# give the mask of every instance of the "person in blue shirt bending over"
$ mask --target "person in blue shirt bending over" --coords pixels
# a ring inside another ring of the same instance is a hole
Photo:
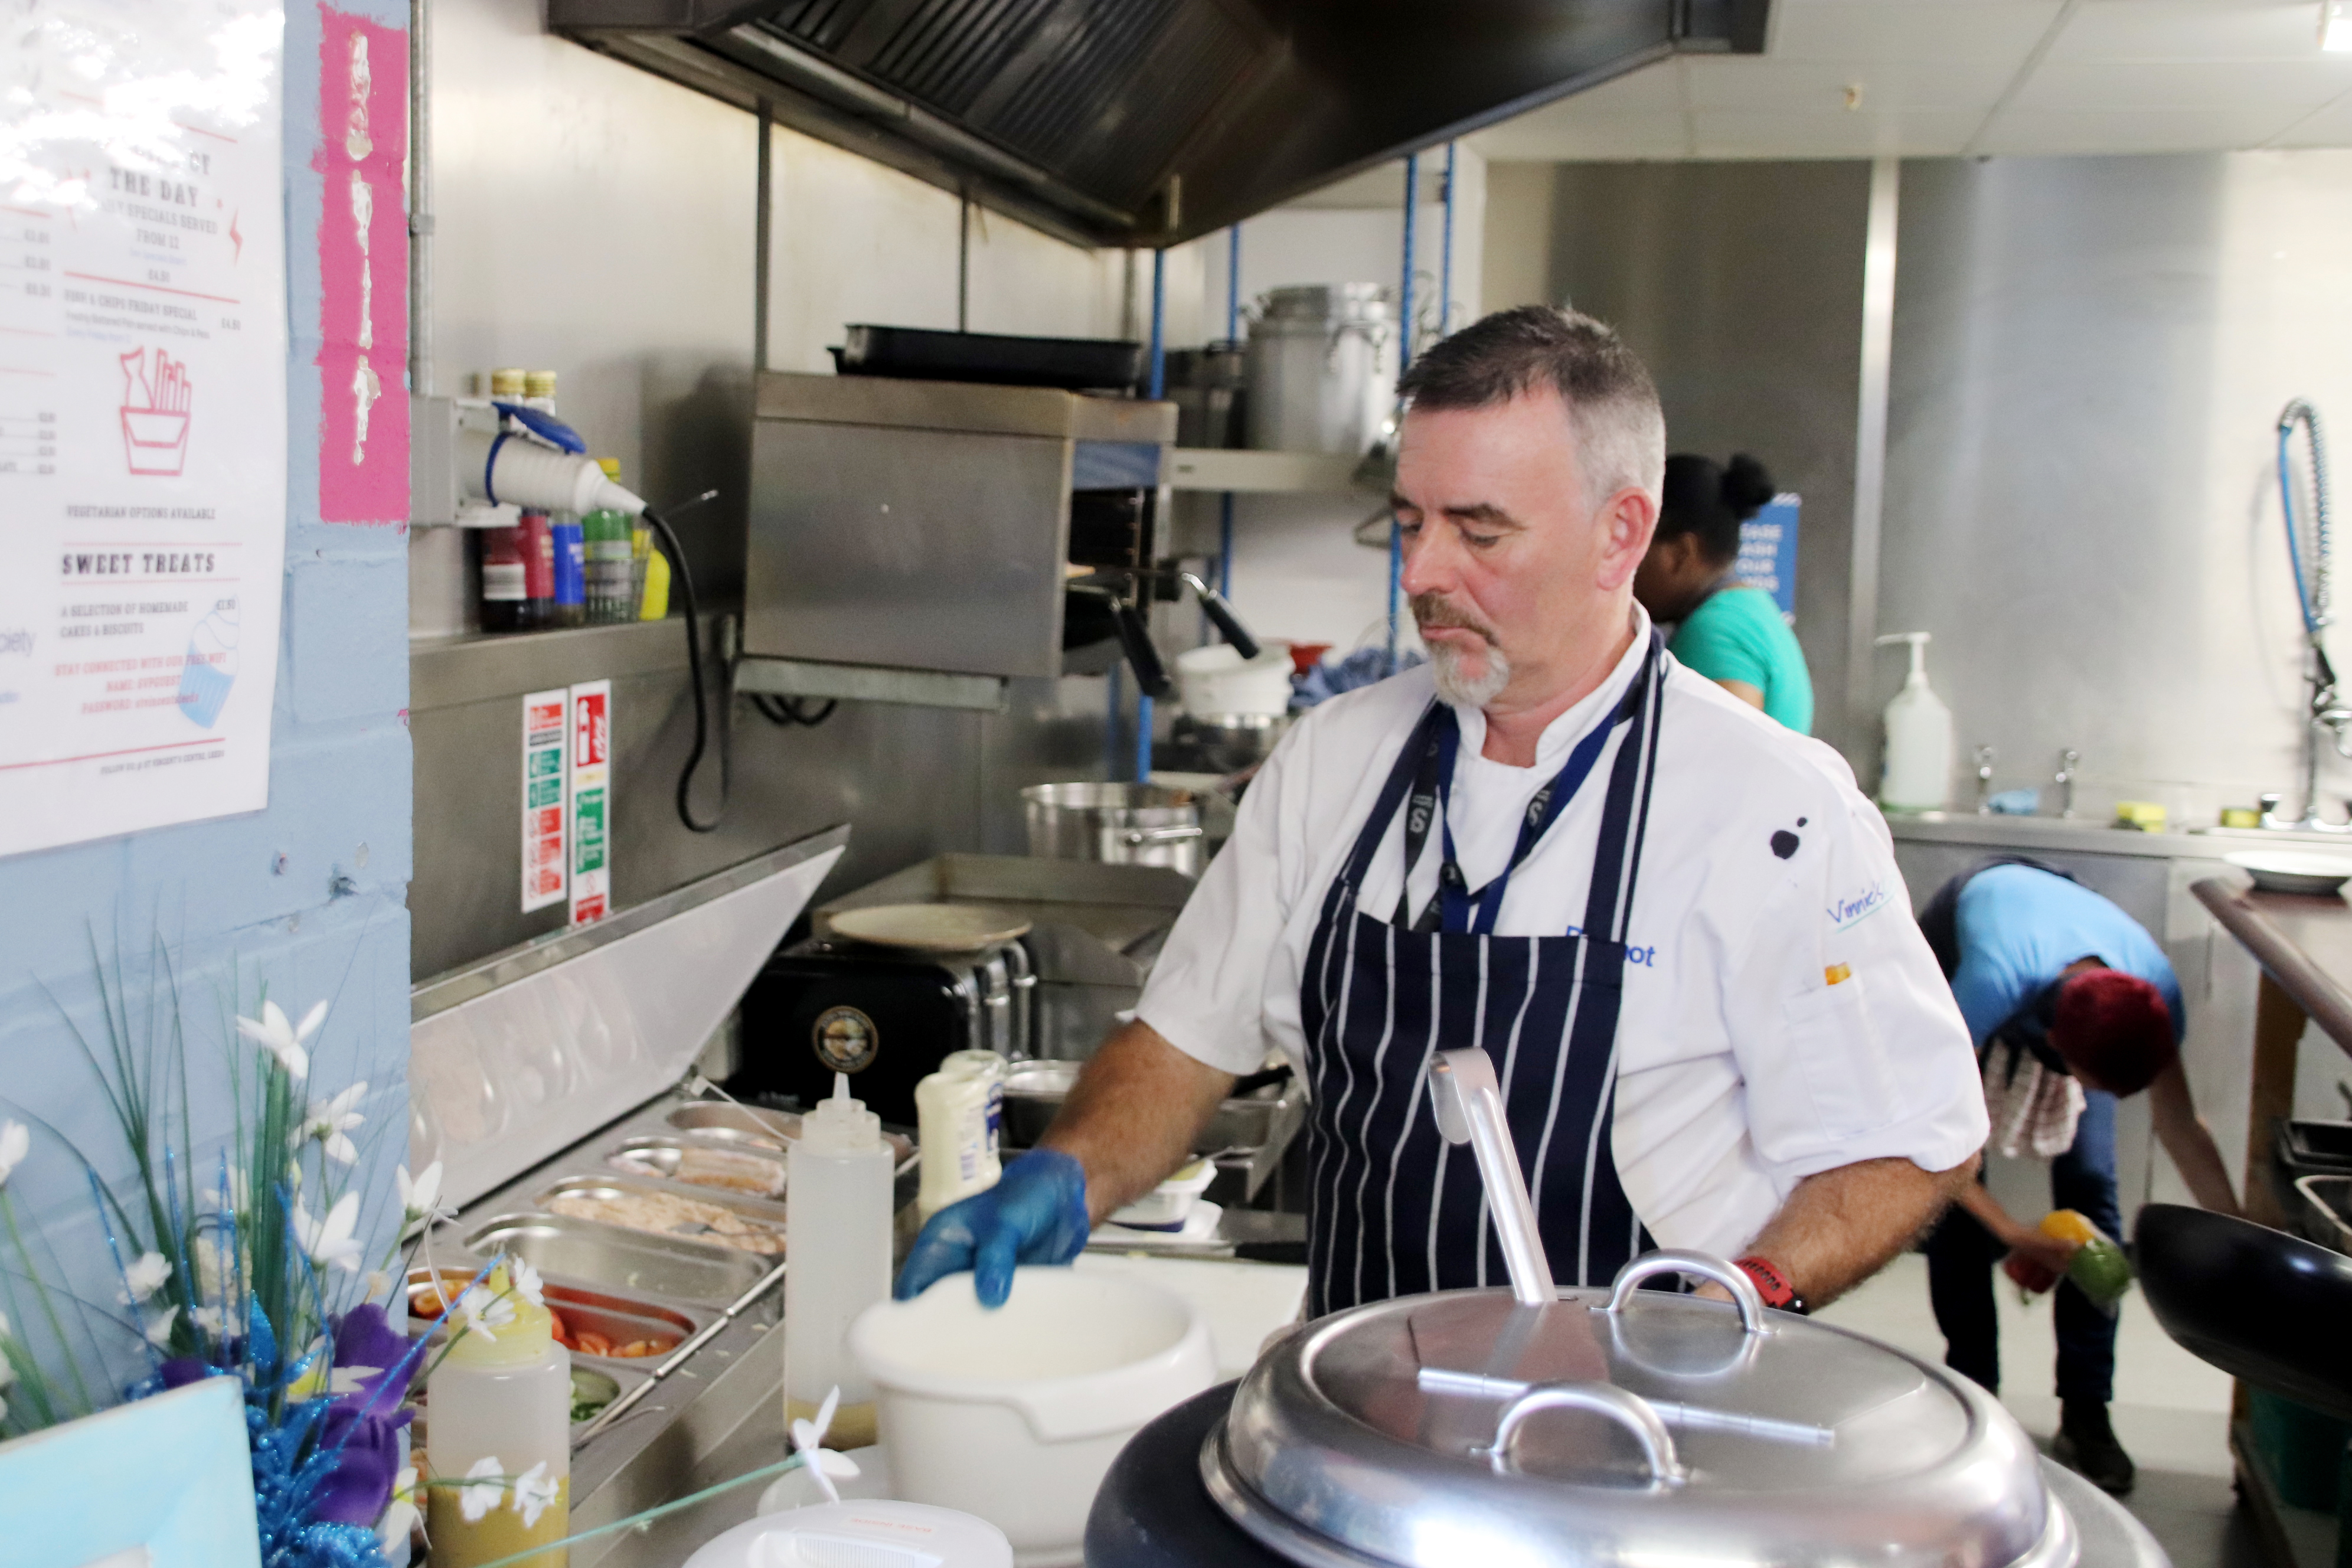
[[[2235,1215],[2239,1205],[2220,1153],[2196,1110],[2178,1056],[2187,1023],[2179,986],[2159,943],[2121,908],[2064,875],[2021,859],[2005,859],[1952,879],[1933,897],[1918,917],[1980,1054],[1992,1131],[1988,1149],[2049,1159],[2053,1207],[2075,1209],[2111,1239],[2124,1240],[2117,1194],[2115,1128],[2116,1100],[2147,1089],[2156,1135],[2199,1204]],[[2135,1468],[2110,1426],[2117,1318],[2062,1278],[2076,1247],[2007,1214],[1979,1180],[1961,1195],[1927,1239],[1931,1300],[1950,1366],[1997,1394],[2000,1370],[1992,1266],[2006,1258],[2006,1272],[2028,1290],[2056,1289],[2056,1390],[2063,1412],[2052,1455],[2112,1493],[2129,1490]]]

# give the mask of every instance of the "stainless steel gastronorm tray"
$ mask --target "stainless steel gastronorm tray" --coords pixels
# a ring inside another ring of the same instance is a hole
[[[466,1234],[465,1246],[484,1258],[504,1250],[520,1257],[545,1274],[630,1291],[644,1291],[684,1301],[724,1309],[767,1275],[777,1258],[543,1212],[520,1212],[495,1215]]]
[[[605,1154],[604,1163],[612,1169],[634,1175],[677,1183],[695,1190],[752,1197],[781,1198],[784,1188],[785,1163],[782,1156],[750,1145],[719,1146],[714,1141],[656,1137],[627,1138]],[[735,1187],[679,1173],[699,1156],[724,1168],[731,1165],[745,1180],[761,1183],[761,1191]]]
[[[534,1194],[533,1203],[544,1208],[560,1197],[605,1203],[635,1197],[692,1204],[730,1215],[756,1232],[764,1245],[757,1248],[740,1247],[688,1228],[673,1230],[636,1226],[621,1218],[597,1220],[630,1234],[681,1238],[765,1257],[771,1266],[783,1256],[786,1214],[782,1204],[654,1178],[606,1172],[564,1175]]]
[[[583,1328],[619,1344],[651,1340],[664,1346],[658,1353],[638,1357],[604,1356],[574,1347],[572,1352],[575,1363],[584,1360],[649,1370],[704,1324],[709,1314],[695,1314],[641,1296],[618,1294],[593,1287],[546,1279],[543,1285],[546,1305],[561,1312],[575,1334]],[[407,1281],[412,1334],[429,1329],[438,1314],[428,1307],[420,1311],[417,1300],[432,1289],[431,1273],[422,1268],[411,1269]],[[447,1289],[461,1289],[476,1270],[443,1265],[440,1271]]]
[[[796,1113],[719,1101],[701,1101],[680,1106],[667,1113],[667,1124],[698,1140],[709,1140],[724,1145],[782,1154],[800,1135],[801,1117]],[[893,1151],[895,1168],[903,1171],[918,1153],[913,1140],[901,1133],[886,1131],[883,1136]]]

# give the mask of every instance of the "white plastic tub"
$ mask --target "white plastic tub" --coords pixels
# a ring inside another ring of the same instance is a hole
[[[1222,642],[1185,650],[1175,660],[1180,700],[1184,711],[1200,719],[1224,716],[1278,716],[1287,711],[1293,693],[1292,663],[1287,642],[1263,642],[1258,658],[1245,661],[1233,645]]]
[[[1214,1182],[1216,1172],[1213,1161],[1203,1158],[1191,1163],[1134,1202],[1110,1214],[1109,1223],[1135,1229],[1181,1230],[1201,1197]]]
[[[1206,1322],[1184,1298],[1140,1280],[1048,1267],[1019,1268],[1007,1306],[992,1311],[980,1307],[971,1274],[950,1275],[911,1302],[882,1302],[862,1314],[850,1330],[850,1349],[877,1387],[880,1432],[890,1452],[899,1498],[976,1515],[1003,1530],[1026,1568],[1080,1562],[1087,1516],[1104,1474],[1128,1438],[1155,1415],[1213,1384],[1216,1367]]]

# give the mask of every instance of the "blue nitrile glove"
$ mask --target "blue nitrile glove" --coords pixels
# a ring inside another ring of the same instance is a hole
[[[1016,1263],[1062,1265],[1076,1258],[1090,1236],[1084,1167],[1074,1157],[1055,1149],[1034,1149],[1007,1164],[996,1185],[935,1214],[919,1236],[893,1288],[897,1300],[911,1300],[942,1277],[966,1268],[975,1272],[978,1300],[987,1308],[1002,1307],[1008,1299]]]

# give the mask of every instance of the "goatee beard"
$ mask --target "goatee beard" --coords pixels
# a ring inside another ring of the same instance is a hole
[[[1504,691],[1512,676],[1508,660],[1500,648],[1491,642],[1485,645],[1482,673],[1474,678],[1464,673],[1465,650],[1449,642],[1428,644],[1437,689],[1444,698],[1454,704],[1482,710]]]

